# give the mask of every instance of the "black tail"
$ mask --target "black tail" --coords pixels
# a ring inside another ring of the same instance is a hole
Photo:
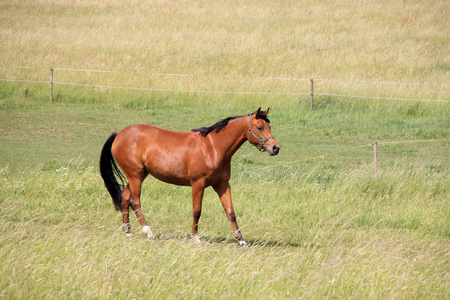
[[[121,198],[122,192],[124,188],[124,176],[117,165],[113,156],[111,150],[112,145],[118,133],[114,132],[110,136],[105,143],[101,152],[100,161],[100,172],[103,179],[105,185],[108,191],[111,196],[116,210],[121,211],[122,204]],[[121,183],[118,182],[116,176],[118,177]]]

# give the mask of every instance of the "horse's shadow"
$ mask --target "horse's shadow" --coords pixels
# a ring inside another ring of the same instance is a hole
[[[245,239],[248,244],[248,247],[267,248],[301,248],[305,249],[320,248],[320,245],[316,243],[301,242],[289,242],[281,240],[275,240],[253,239]],[[200,235],[200,241],[201,241],[200,245],[216,245],[233,246],[240,247],[237,241],[233,237],[227,236],[222,236]],[[169,241],[173,241],[183,243],[188,243],[192,242],[196,244],[190,234],[178,232],[177,233],[171,232],[173,233],[163,233],[155,234],[155,239],[162,242]],[[137,238],[143,238],[140,234],[137,236],[132,235]]]
[[[304,243],[302,244],[293,242],[277,241],[271,240],[267,241],[259,240],[248,240],[249,246],[268,247],[275,248],[279,247],[292,248],[302,248],[307,249],[312,248],[316,248],[319,247],[315,244],[309,243],[311,244]]]
[[[273,248],[302,248],[307,249],[320,247],[316,244],[312,243],[301,243],[291,242],[272,240],[250,239],[245,239],[249,247],[258,247],[262,248],[266,247]],[[239,247],[238,242],[233,238],[227,237],[213,236],[215,237],[207,236],[203,236],[199,239],[201,239],[202,244],[215,245],[235,245]],[[172,237],[167,239],[174,239],[189,240],[191,236],[183,235],[185,236]]]

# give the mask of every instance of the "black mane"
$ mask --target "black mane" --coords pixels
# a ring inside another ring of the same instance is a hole
[[[244,117],[242,116],[236,116],[232,117],[229,117],[220,121],[213,125],[209,127],[203,127],[195,129],[192,129],[193,132],[198,132],[204,137],[206,136],[213,131],[217,132],[216,133],[220,132],[223,128],[225,128],[229,121],[237,118]]]
[[[243,116],[236,116],[232,117],[229,117],[224,119],[209,127],[203,127],[195,129],[192,129],[193,132],[198,132],[204,137],[206,136],[213,131],[217,133],[219,132],[226,127],[229,122],[230,121],[238,118],[245,117]],[[261,112],[258,117],[262,119],[268,123],[270,123],[270,120]]]

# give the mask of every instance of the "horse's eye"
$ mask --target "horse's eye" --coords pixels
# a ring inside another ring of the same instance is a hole
[[[257,126],[257,129],[260,131],[264,130],[263,129],[263,127],[261,126]]]

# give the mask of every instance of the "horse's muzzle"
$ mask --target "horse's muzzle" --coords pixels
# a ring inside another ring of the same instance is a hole
[[[272,156],[277,155],[279,153],[280,147],[280,146],[275,144],[273,145],[269,145],[271,146],[267,147],[267,151],[271,157]]]

